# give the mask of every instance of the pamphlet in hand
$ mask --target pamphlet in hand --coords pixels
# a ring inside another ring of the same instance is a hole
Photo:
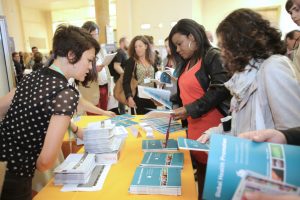
[[[293,185],[299,188],[300,184],[299,172],[300,164],[300,147],[296,146],[270,143],[259,143],[236,137],[218,134],[212,134],[210,141],[210,149],[206,174],[203,199],[232,199],[235,192],[236,191],[241,180],[245,175],[245,171],[252,171],[275,181],[279,181],[285,184]]]
[[[233,198],[231,199],[236,200],[243,200],[244,198],[244,194],[247,192],[259,192],[276,195],[292,195],[299,196],[300,192],[300,188],[297,187],[286,183],[280,182],[282,181],[273,180],[270,178],[254,172],[250,171],[245,171],[245,174],[241,180],[237,189],[234,194]]]
[[[183,149],[197,151],[209,151],[209,145],[204,143],[201,143],[195,140],[188,139],[180,137],[179,137],[177,141],[178,141],[178,145],[179,149]]]
[[[102,63],[100,64],[105,66],[109,65],[117,53],[116,51],[116,53],[108,54],[105,55]]]
[[[165,106],[170,109],[172,109],[172,102],[170,101],[170,97],[171,93],[169,90],[159,89],[150,87],[138,86],[138,94],[140,98],[144,98],[151,99],[151,98],[155,100]]]

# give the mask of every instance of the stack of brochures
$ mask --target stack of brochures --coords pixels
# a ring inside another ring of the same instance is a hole
[[[103,122],[92,123],[88,125],[87,129],[84,130],[84,134],[83,138],[85,149],[86,152],[93,153],[106,153],[115,151],[119,150],[121,145],[123,141],[123,137],[118,137],[120,132],[118,128],[114,125],[105,121],[101,121]]]
[[[175,195],[181,195],[181,169],[177,168],[169,168],[161,167],[163,168],[156,167],[158,168],[144,167],[138,167],[135,172],[134,176],[129,189],[129,193],[136,194],[152,194]]]
[[[154,152],[146,152],[140,165],[144,167],[172,167],[181,169],[183,168],[184,158],[184,154],[182,153],[172,153]]]
[[[54,170],[54,184],[56,185],[69,184],[82,184],[87,183],[92,172],[96,165],[95,160],[95,154],[70,154],[65,161]]]
[[[169,139],[166,148],[165,145],[165,140],[143,140],[142,143],[142,150],[145,152],[157,152],[174,151],[178,151],[178,148],[177,141],[173,139]]]

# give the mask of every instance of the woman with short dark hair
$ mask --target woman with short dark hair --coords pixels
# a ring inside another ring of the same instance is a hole
[[[51,66],[43,68],[32,73],[23,78],[18,87],[0,100],[0,118],[4,117],[0,124],[0,142],[1,150],[0,161],[6,161],[8,164],[3,189],[1,196],[2,199],[31,199],[31,183],[35,169],[42,171],[49,169],[55,162],[60,151],[64,135],[68,128],[71,118],[75,111],[79,100],[79,94],[77,90],[68,84],[68,79],[73,78],[81,82],[88,82],[90,78],[88,75],[94,66],[95,62],[95,57],[100,48],[97,41],[88,33],[79,27],[60,25],[54,34],[53,45],[54,60]],[[72,130],[74,133],[78,132],[78,127]],[[78,134],[79,138],[83,136]]]

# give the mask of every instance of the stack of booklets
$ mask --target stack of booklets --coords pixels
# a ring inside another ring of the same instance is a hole
[[[138,167],[135,172],[134,176],[129,189],[129,193],[136,194],[152,194],[173,195],[181,195],[181,169],[177,168],[158,167],[154,168],[150,167]]]
[[[118,132],[119,134],[118,128],[114,126],[116,125],[110,124],[106,125],[104,122],[101,126],[102,121],[99,125],[97,123],[93,123],[88,125],[87,129],[85,129],[83,138],[85,149],[86,152],[93,153],[106,153],[115,151],[119,150],[124,140],[124,138],[122,137],[118,137]]]
[[[154,152],[146,152],[140,165],[144,167],[172,167],[181,169],[183,168],[184,158],[184,154],[182,153],[172,153]]]
[[[169,139],[166,148],[165,145],[165,140],[143,140],[142,143],[142,150],[145,152],[157,152],[174,151],[178,151],[178,148],[177,141],[173,139]]]
[[[96,165],[95,160],[95,154],[70,154],[65,161],[54,170],[54,184],[56,185],[69,184],[82,184],[87,183],[92,172]]]

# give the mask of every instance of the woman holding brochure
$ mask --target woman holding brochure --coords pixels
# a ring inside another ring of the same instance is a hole
[[[174,109],[174,115],[175,119],[187,120],[188,126],[187,137],[190,139],[196,139],[200,137],[201,133],[209,128],[217,125],[223,116],[216,107],[218,105],[229,96],[229,94],[225,87],[209,87],[209,85],[216,84],[221,85],[228,80],[227,71],[223,68],[220,56],[219,51],[211,47],[210,43],[206,36],[204,27],[191,19],[181,19],[172,29],[169,35],[169,45],[171,50],[171,54],[174,56],[179,74],[178,81],[178,92],[174,102],[179,104],[180,108]],[[196,159],[198,166],[198,176],[199,196],[201,196],[203,187],[207,158],[207,153],[192,151],[192,156]],[[210,70],[204,69],[204,62],[210,63],[207,67]],[[210,58],[209,62],[203,60],[208,57]]]
[[[123,87],[126,99],[127,99],[127,105],[131,108],[136,108],[136,114],[145,114],[150,111],[146,108],[156,109],[156,106],[152,100],[144,98],[140,98],[138,92],[134,97],[130,85],[131,79],[135,77],[138,82],[138,85],[149,87],[154,87],[154,83],[150,79],[154,79],[155,69],[153,66],[154,59],[152,52],[150,48],[150,44],[146,37],[142,36],[136,36],[131,42],[129,48],[129,59],[122,64],[123,69],[124,67],[124,72]]]
[[[61,25],[57,29],[54,35],[53,42],[54,62],[49,67],[45,67],[26,76],[20,83],[16,89],[0,99],[0,115],[3,119],[0,124],[0,142],[1,150],[0,161],[6,161],[8,164],[3,189],[1,196],[2,199],[31,199],[31,184],[35,169],[42,171],[49,169],[55,162],[60,151],[64,135],[68,128],[72,116],[76,110],[79,99],[79,93],[75,88],[68,84],[68,79],[73,78],[78,81],[87,83],[90,79],[89,75],[95,63],[95,58],[100,48],[97,41],[88,33],[79,27]],[[70,127],[74,133],[78,133],[78,127]]]
[[[298,126],[300,121],[300,86],[295,74],[291,61],[284,56],[286,49],[281,39],[281,33],[276,29],[271,26],[269,21],[263,19],[261,15],[249,9],[238,9],[227,16],[219,25],[217,29],[217,34],[223,58],[229,70],[233,73],[232,78],[224,84],[230,91],[233,96],[231,103],[232,118],[231,123],[231,130],[230,134],[236,136],[244,132],[266,129],[271,129],[284,130]],[[221,126],[204,131],[206,132],[199,140],[204,143],[208,140],[211,133],[217,133],[224,134]]]

